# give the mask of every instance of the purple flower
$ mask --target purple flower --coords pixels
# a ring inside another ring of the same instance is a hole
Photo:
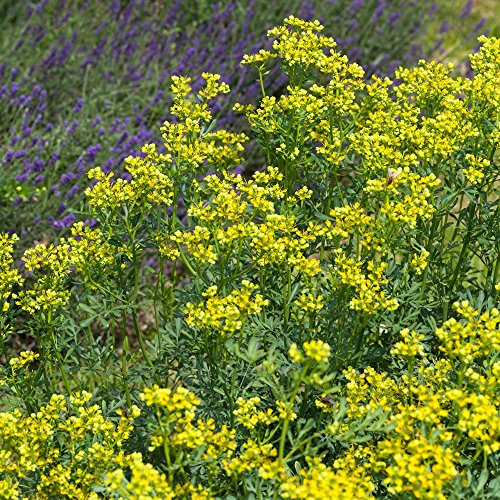
[[[31,128],[27,126],[25,127],[23,127],[22,134],[22,139],[24,139],[30,135],[31,133]]]
[[[32,171],[35,172],[39,172],[43,171],[45,166],[45,161],[42,159],[37,157],[33,160],[32,165]]]
[[[70,127],[69,126],[66,130],[66,135],[68,136],[72,136],[76,130],[77,127],[79,123],[78,120],[74,120]]]
[[[24,157],[27,156],[27,151],[24,149],[22,149],[15,152],[14,158],[19,159]]]
[[[65,196],[67,199],[71,199],[79,190],[80,189],[78,185],[76,184],[75,184],[68,190]]]
[[[66,209],[67,208],[65,204],[61,202],[58,207],[56,214],[56,216],[60,216]]]
[[[73,213],[71,213],[58,220],[53,219],[50,224],[56,229],[61,230],[70,227],[73,223],[75,221],[76,217]]]
[[[12,149],[8,149],[6,153],[3,160],[4,164],[7,164],[11,162],[11,160],[15,157],[15,153]]]
[[[76,103],[72,110],[73,113],[79,113],[81,110],[84,104],[84,100],[81,98],[77,98],[76,101]]]
[[[394,12],[389,15],[388,22],[389,26],[391,26],[392,27],[397,20],[401,18],[401,12]]]
[[[472,39],[477,36],[478,32],[483,28],[487,21],[487,19],[483,17],[473,28],[471,31],[471,32],[467,38],[466,41],[470,41]]]
[[[97,220],[94,218],[90,219],[88,219],[84,221],[84,225],[89,227],[92,228],[96,226],[97,224]]]
[[[61,176],[60,181],[59,179],[60,184],[65,185],[69,183],[70,181],[75,179],[75,174],[71,172],[67,172]]]
[[[444,21],[441,25],[439,29],[439,33],[443,34],[447,32],[449,29],[449,25],[448,21]]]
[[[352,19],[349,24],[349,30],[352,31],[356,31],[359,27],[359,22],[356,18],[352,18]]]
[[[431,7],[430,7],[428,12],[429,16],[433,16],[437,11],[439,7],[439,6],[438,2],[434,2]]]
[[[465,6],[460,15],[460,19],[462,19],[469,15],[472,10],[473,6],[473,0],[468,0]]]
[[[49,159],[48,165],[51,166],[55,165],[60,156],[59,150],[58,152],[56,149],[52,155],[50,161]]]
[[[156,264],[156,260],[153,258],[148,258],[150,259],[146,260],[145,265],[149,267],[154,267]]]
[[[94,162],[97,155],[102,149],[102,145],[99,143],[96,144],[88,147],[86,151],[86,155],[85,160],[88,164],[90,164]]]
[[[372,16],[371,22],[374,24],[381,18],[384,13],[386,8],[388,5],[386,1],[384,0],[379,0],[375,9]]]

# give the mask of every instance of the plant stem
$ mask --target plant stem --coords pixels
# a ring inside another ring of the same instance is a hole
[[[54,352],[55,355],[58,361],[59,366],[65,387],[66,391],[67,391],[68,395],[71,394],[71,388],[67,376],[64,366],[62,358],[58,350],[56,340],[52,329],[49,325],[50,331],[50,335]],[[50,317],[50,311],[49,313],[49,319]]]
[[[284,466],[283,462],[284,448],[286,439],[286,435],[290,420],[291,419],[288,411],[284,421],[279,444],[278,461],[280,466]],[[302,382],[304,376],[307,370],[307,367],[303,367],[298,378],[296,385],[293,391],[290,399],[288,403],[291,409],[294,402]]]

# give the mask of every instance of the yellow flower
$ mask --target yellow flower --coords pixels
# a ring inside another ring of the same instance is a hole
[[[258,289],[257,285],[251,283],[247,280],[243,280],[240,289],[234,290],[227,297],[217,297],[217,287],[212,287],[205,291],[204,296],[208,298],[205,302],[201,302],[197,304],[187,303],[184,310],[186,323],[191,327],[204,328],[209,327],[213,328],[223,335],[231,334],[242,329],[243,325],[247,320],[250,315],[258,314],[270,302],[257,292],[254,296],[253,292]]]
[[[14,358],[10,359],[9,363],[14,371],[18,370],[32,363],[39,358],[39,354],[32,351],[24,351],[20,353],[18,358]]]
[[[403,340],[396,343],[390,351],[391,355],[398,355],[403,357],[412,358],[418,354],[421,356],[425,355],[422,344],[421,343],[426,336],[413,331],[411,333],[408,328],[401,330],[400,335]]]
[[[2,312],[6,313],[10,307],[9,299],[15,296],[12,290],[14,286],[18,286],[23,284],[24,280],[17,269],[12,269],[12,265],[14,262],[13,255],[14,245],[19,239],[16,234],[9,235],[4,233],[0,233],[0,304]]]
[[[292,343],[290,346],[288,353],[290,358],[292,362],[298,364],[302,362],[304,358],[303,359],[303,354],[300,352],[296,343]]]
[[[324,297],[321,295],[317,296],[317,297],[312,294],[302,294],[300,298],[294,302],[295,305],[307,313],[316,313],[322,310],[324,306]]]
[[[130,156],[125,159],[126,169],[132,175],[132,180],[117,179],[113,182],[114,173],[106,174],[99,168],[91,169],[88,173],[89,179],[96,179],[97,183],[92,187],[87,188],[85,192],[90,205],[102,210],[118,210],[124,205],[131,207],[138,206],[142,209],[171,204],[173,198],[172,187],[172,182],[162,171],[162,165],[171,161],[170,156],[158,155],[154,144],[143,146],[143,152],[147,155],[143,158]]]
[[[297,418],[297,414],[293,411],[293,404],[291,404],[287,402],[280,401],[276,401],[276,404],[278,408],[279,417],[282,421],[283,420],[287,419],[291,421],[295,420]]]
[[[363,270],[363,263],[346,256],[341,249],[336,249],[334,261],[336,265],[335,274],[339,276],[342,283],[352,286],[357,295],[350,302],[351,309],[363,311],[370,313],[374,312],[381,308],[391,311],[397,309],[399,305],[396,299],[386,297],[385,291],[381,290],[381,286],[387,283],[386,279],[382,278],[383,273],[387,267],[386,263],[382,262],[377,265],[372,261],[367,262],[367,274]]]
[[[318,363],[326,363],[331,355],[331,350],[330,346],[326,343],[320,340],[312,340],[308,342],[305,342],[303,345],[305,352],[306,357],[315,361]]]
[[[230,460],[224,459],[222,464],[226,472],[229,476],[242,474],[242,473],[251,471],[256,468],[260,468],[270,461],[269,459],[277,456],[277,450],[270,444],[259,444],[249,438],[243,445],[243,450],[241,453]]]
[[[425,269],[428,265],[428,261],[429,253],[426,249],[422,248],[419,254],[414,254],[410,262],[411,267],[415,270],[416,274],[420,275]]]
[[[469,364],[477,358],[486,356],[493,351],[497,351],[500,345],[500,312],[495,308],[480,315],[478,311],[475,310],[465,301],[454,303],[454,307],[465,321],[461,323],[453,318],[446,321],[442,326],[436,330],[436,335],[443,344],[438,348],[450,358],[456,358],[465,364]]]
[[[245,400],[239,397],[236,402],[239,407],[232,412],[237,418],[236,420],[248,429],[252,429],[261,424],[268,426],[273,422],[278,420],[278,418],[270,408],[265,411],[257,409],[257,405],[261,402],[259,397],[255,397]]]
[[[283,498],[296,499],[313,499],[322,500],[326,498],[339,499],[365,499],[372,498],[371,492],[374,490],[374,485],[367,476],[366,472],[360,467],[353,470],[337,470],[322,463],[318,457],[314,458],[306,457],[308,465],[306,469],[301,470],[300,475],[287,477],[285,481],[281,484],[281,495]]]
[[[484,171],[490,166],[490,160],[483,158],[479,158],[471,154],[466,154],[465,157],[466,168],[463,168],[463,172],[466,177],[471,184],[476,184],[482,181],[485,175]]]

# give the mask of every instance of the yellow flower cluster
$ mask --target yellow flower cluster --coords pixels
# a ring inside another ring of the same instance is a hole
[[[363,68],[356,64],[348,64],[347,56],[342,56],[334,51],[336,44],[334,39],[320,34],[324,27],[317,21],[305,21],[292,16],[284,20],[283,25],[272,29],[268,31],[268,36],[274,38],[273,47],[274,53],[269,54],[281,58],[293,82],[300,71],[305,72],[314,67],[319,72],[330,76],[326,94],[333,99],[326,102],[334,109],[338,109],[335,105],[335,99],[339,99],[339,94],[334,90],[342,88],[348,96],[350,90],[340,86],[340,81],[351,84],[356,83],[360,86],[360,81],[364,74]]]
[[[210,242],[212,234],[208,228],[200,226],[195,226],[191,232],[183,232],[179,230],[170,236],[170,241],[185,246],[187,251],[191,254],[192,258],[196,261],[203,264],[215,264],[217,257],[214,246]],[[167,257],[175,260],[180,254],[179,250],[171,245],[168,241],[163,240],[159,236],[160,252]]]
[[[96,179],[97,183],[85,191],[89,205],[104,210],[118,210],[124,205],[130,208],[138,207],[143,210],[151,206],[170,205],[172,201],[172,181],[161,170],[162,163],[167,163],[172,159],[167,155],[159,155],[154,144],[150,144],[142,147],[145,158],[128,156],[125,160],[127,171],[132,175],[132,180],[117,179],[113,182],[114,173],[105,174],[100,168],[91,169],[88,173],[89,179]]]
[[[173,97],[173,103],[170,112],[181,120],[177,123],[165,122],[161,130],[165,146],[168,153],[175,165],[174,169],[168,169],[173,172],[176,179],[179,175],[181,169],[195,170],[203,166],[208,169],[210,165],[219,170],[241,162],[240,154],[244,149],[243,144],[248,138],[243,134],[235,134],[222,130],[215,131],[207,130],[202,124],[209,125],[212,120],[212,115],[207,103],[218,95],[228,93],[229,89],[227,84],[219,82],[220,75],[208,73],[202,73],[206,84],[199,92],[197,98],[193,96],[189,77],[172,76],[171,90]]]
[[[356,296],[351,299],[350,306],[353,309],[371,313],[380,309],[395,310],[399,305],[397,299],[386,297],[385,291],[381,290],[381,285],[387,284],[388,280],[381,277],[388,264],[382,262],[376,265],[374,261],[368,261],[367,266],[367,275],[363,271],[363,263],[355,260],[345,255],[339,248],[335,253],[334,261],[336,265],[334,275],[338,276],[343,284],[351,286],[354,290]]]
[[[452,318],[444,323],[442,327],[436,330],[436,335],[440,340],[442,344],[439,349],[450,359],[458,359],[465,364],[469,364],[479,358],[483,357],[500,350],[500,312],[495,308],[480,314],[469,305],[467,301],[454,303],[454,307],[465,322],[460,322]]]
[[[9,360],[9,364],[14,372],[19,370],[32,363],[39,358],[39,354],[32,351],[22,351],[17,358],[13,358]]]
[[[335,208],[330,211],[330,215],[333,219],[333,222],[327,221],[328,233],[329,237],[333,239],[339,237],[345,240],[352,238],[356,242],[365,247],[366,249],[381,252],[384,246],[385,240],[380,222],[368,215],[358,202],[353,204]]]
[[[228,85],[223,82],[219,83],[221,76],[217,74],[213,74],[206,72],[201,75],[205,82],[205,86],[198,92],[199,102],[189,99],[192,89],[190,85],[192,78],[179,76],[172,76],[171,92],[173,97],[174,103],[171,109],[172,114],[179,117],[183,121],[190,119],[196,122],[203,121],[208,123],[211,119],[211,113],[208,107],[207,103],[218,95],[229,93],[230,89]]]
[[[201,446],[207,447],[202,458],[214,460],[224,455],[231,455],[234,449],[235,430],[229,430],[225,424],[216,433],[216,426],[213,419],[203,420],[199,419],[195,422],[195,411],[200,402],[193,393],[180,386],[175,390],[154,385],[150,388],[145,388],[140,397],[148,407],[154,405],[160,409],[158,426],[151,436],[150,451],[160,447],[172,447],[182,450],[186,448],[194,449]]]
[[[307,341],[303,344],[305,355],[299,350],[297,344],[292,343],[289,349],[289,354],[290,358],[293,363],[302,363],[305,361],[310,360],[319,363],[327,363],[331,353],[331,349],[328,344],[320,340],[313,340]]]
[[[466,168],[463,168],[463,172],[467,179],[471,184],[475,184],[480,183],[484,179],[485,175],[485,171],[490,165],[490,161],[485,158],[479,158],[471,154],[466,154],[465,157]]]
[[[90,281],[93,279],[93,274],[96,267],[104,268],[113,265],[115,261],[115,256],[118,252],[123,251],[123,248],[113,246],[106,241],[103,231],[98,228],[91,228],[85,225],[81,222],[77,222],[70,228],[72,236],[66,239],[61,238],[61,244],[69,246],[70,250],[69,256],[70,264],[75,270],[79,274]]]
[[[253,293],[258,287],[247,280],[243,280],[240,289],[233,290],[230,295],[223,297],[217,297],[218,290],[216,286],[209,287],[203,294],[207,301],[196,304],[187,303],[184,310],[186,323],[192,327],[203,328],[214,328],[223,336],[241,330],[244,323],[250,315],[257,314],[270,302],[257,292],[253,297]]]
[[[48,404],[40,408],[36,413],[26,416],[16,409],[11,412],[0,412],[0,473],[2,480],[0,491],[8,485],[11,489],[11,498],[17,498],[15,494],[21,487],[26,477],[34,482],[39,498],[60,497],[75,499],[96,499],[95,486],[104,486],[104,475],[123,464],[125,457],[121,451],[122,443],[127,440],[133,427],[131,422],[141,414],[137,407],[132,407],[127,417],[122,416],[116,424],[104,417],[98,405],[88,406],[91,394],[84,392],[71,396],[69,407],[65,397],[58,395],[53,395]]]
[[[345,392],[348,408],[341,422],[334,420],[326,430],[338,436],[348,436],[363,420],[371,422],[382,415],[382,424],[366,443],[353,445],[339,460],[350,471],[362,467],[369,476],[383,475],[382,483],[390,494],[410,494],[418,498],[447,498],[451,482],[460,474],[460,454],[469,448],[473,461],[481,454],[486,457],[500,450],[500,363],[494,359],[500,350],[498,339],[499,314],[496,309],[481,314],[464,302],[455,305],[465,324],[450,320],[435,332],[442,344],[440,348],[446,355],[447,359],[428,357],[422,360],[424,335],[404,329],[401,333],[402,340],[395,345],[391,353],[412,360],[410,371],[397,379],[368,367],[359,374],[352,367],[343,372],[346,379]],[[336,402],[329,413],[334,415],[338,406]]]
[[[273,58],[277,57],[277,55],[272,53],[269,51],[262,49],[257,53],[249,55],[245,54],[241,63],[243,65],[250,65],[259,66]]]
[[[18,270],[12,268],[13,260],[13,253],[14,245],[18,238],[16,234],[8,235],[9,234],[0,233],[0,315],[7,312],[10,307],[9,298],[16,298],[15,292],[12,291],[15,286],[21,286],[24,281]]]
[[[278,420],[278,417],[274,414],[273,410],[269,408],[265,411],[257,409],[257,405],[262,401],[259,397],[254,397],[247,400],[239,397],[236,402],[239,407],[232,412],[237,417],[236,421],[248,429],[254,429],[257,425],[262,424],[266,426],[271,424],[273,422]]]
[[[32,314],[38,311],[64,306],[67,302],[70,296],[70,292],[66,289],[65,282],[70,273],[71,260],[70,253],[70,248],[68,244],[52,245],[39,244],[32,248],[26,250],[23,255],[24,266],[27,270],[35,273],[37,280],[31,289],[23,290],[19,293],[17,304],[24,310]]]
[[[440,182],[433,173],[426,176],[421,176],[417,173],[411,172],[407,166],[403,170],[390,173],[390,183],[387,179],[377,180],[368,180],[364,190],[368,193],[383,193],[386,197],[380,209],[381,213],[385,214],[389,220],[394,223],[401,222],[412,228],[415,227],[419,218],[428,219],[433,215],[435,209],[428,200],[431,196],[431,189],[439,185]],[[391,194],[396,200],[390,200]]]
[[[205,200],[192,204],[188,210],[188,215],[199,222],[191,231],[177,231],[165,239],[159,234],[158,240],[163,253],[172,257],[178,256],[182,244],[197,263],[212,264],[229,261],[232,256],[238,256],[238,262],[243,264],[248,260],[261,269],[273,264],[281,268],[284,265],[290,266],[296,272],[311,277],[320,272],[319,260],[312,258],[316,239],[327,231],[312,222],[306,230],[297,227],[295,215],[276,213],[276,202],[284,198],[287,192],[278,183],[284,178],[276,167],[269,167],[263,172],[256,172],[249,181],[238,175],[224,173],[220,176],[216,175],[207,176],[197,188],[205,194]],[[310,192],[302,188],[297,190],[285,203],[301,201],[310,196]]]
[[[292,421],[297,419],[297,415],[293,410],[293,403],[287,403],[278,400],[276,403],[278,410],[279,418],[282,420],[287,420]]]
[[[376,473],[383,467],[383,473],[387,475],[383,482],[387,487],[389,493],[398,494],[413,494],[417,498],[445,500],[448,496],[444,494],[449,483],[458,473],[456,466],[458,456],[449,448],[445,448],[439,443],[431,443],[423,436],[407,441],[392,439],[380,442],[377,451],[377,463],[373,469]],[[384,467],[383,462],[390,458],[390,465]]]
[[[23,260],[26,270],[31,271],[40,271],[53,274],[57,278],[63,278],[69,274],[70,270],[70,259],[69,254],[70,249],[69,245],[60,245],[56,246],[52,244],[47,245],[43,244],[39,244],[32,248],[26,250],[23,255]]]
[[[364,499],[373,498],[372,493],[375,488],[374,485],[364,470],[360,467],[353,471],[338,469],[323,464],[319,458],[312,458],[308,457],[308,468],[300,470],[300,475],[288,477],[281,485],[281,494],[282,498],[296,499],[306,499],[323,500],[327,498],[338,499]]]
[[[242,446],[243,451],[240,452],[239,455],[229,460],[225,459],[221,462],[228,476],[237,475],[264,467],[268,464],[271,459],[277,456],[277,450],[270,444],[260,444],[249,438]]]
[[[325,28],[317,21],[305,21],[289,15],[284,21],[282,26],[274,28],[268,31],[268,37],[274,37],[273,49],[286,65],[293,66],[300,64],[306,68],[311,65],[320,65],[325,59],[324,51],[329,48],[333,48],[336,44],[333,38],[320,35],[318,34]]]
[[[496,373],[492,378],[495,380],[490,380],[491,386],[497,392],[491,395],[485,394],[472,394],[467,391],[456,389],[447,391],[446,396],[455,403],[458,415],[457,430],[470,438],[469,439],[474,440],[480,444],[480,450],[487,455],[500,451],[500,422],[499,411],[500,403],[498,395],[498,391],[500,387],[499,371],[497,366]]]
[[[78,273],[94,288],[93,281],[95,274],[95,268],[101,269],[114,263],[116,253],[120,251],[120,247],[115,247],[106,242],[102,230],[89,228],[81,222],[77,222],[71,228],[72,237],[62,238],[58,245],[50,244],[40,244],[26,250],[22,258],[26,269],[34,274],[37,280],[30,289],[19,291],[16,303],[24,310],[32,314],[54,308],[64,306],[69,301],[70,293],[67,284],[67,279],[73,271]]]
[[[422,248],[418,254],[414,254],[410,262],[410,266],[414,269],[417,275],[419,275],[426,269],[428,265],[428,261],[429,253],[425,248]]]
[[[280,266],[286,264],[297,272],[309,277],[317,275],[321,271],[319,259],[306,255],[312,253],[313,244],[317,238],[314,230],[307,229],[302,231],[296,227],[294,216],[271,214],[266,216],[262,224],[253,225],[252,237],[249,246],[253,253],[253,258],[256,264],[260,267],[272,265]]]
[[[395,77],[401,81],[396,90],[397,97],[402,98],[411,96],[413,102],[419,107],[424,108],[430,104],[440,106],[442,101],[447,97],[456,95],[464,90],[464,82],[461,78],[455,79],[450,75],[454,68],[453,62],[446,65],[433,61],[428,62],[421,60],[416,67],[410,68],[403,68],[401,67],[396,70]]]
[[[500,38],[482,36],[478,38],[482,45],[477,53],[470,56],[471,65],[475,73],[472,82],[472,91],[475,99],[478,99],[485,108],[490,118],[496,119],[500,105],[500,93],[499,84],[500,62],[498,54],[500,54]]]
[[[398,388],[396,383],[388,376],[384,373],[378,373],[371,367],[366,368],[363,372],[358,374],[355,369],[351,367],[344,371],[344,375],[347,381],[346,388],[346,399],[350,406],[350,411],[349,416],[353,419],[375,412],[379,408],[388,411],[399,401]]]
[[[132,456],[130,460],[127,460],[127,467],[130,471],[129,480],[123,467],[109,472],[105,478],[106,492],[112,495],[118,495],[118,498],[125,499],[136,499],[147,500],[160,499],[170,500],[178,497],[167,480],[166,475],[156,470],[151,464],[143,463],[141,454],[137,453]]]
[[[425,334],[420,334],[414,331],[409,332],[411,331],[405,327],[400,333],[402,340],[396,343],[393,347],[390,352],[393,355],[398,355],[407,358],[413,358],[418,355],[422,356],[425,355],[422,343],[425,337]]]
[[[317,313],[323,309],[324,305],[324,299],[323,295],[316,296],[310,293],[306,294],[302,294],[300,298],[293,303],[301,310],[307,313]]]
[[[140,397],[140,398],[148,406],[156,405],[160,407],[165,408],[170,412],[181,411],[185,411],[194,412],[194,410],[200,403],[200,402],[193,393],[180,386],[175,392],[168,388],[161,388],[157,385],[154,385],[150,388],[145,388]]]

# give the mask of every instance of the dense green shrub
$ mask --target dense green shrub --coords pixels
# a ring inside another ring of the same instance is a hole
[[[246,118],[267,163],[249,179],[231,172],[244,158],[247,136],[218,128],[209,107],[213,99],[230,91],[219,75],[203,73],[204,86],[195,94],[187,77],[172,78],[173,120],[162,127],[164,152],[147,143],[139,156],[124,160],[131,180],[119,179],[97,167],[89,172],[87,223],[73,223],[70,237],[28,249],[23,255],[24,273],[12,266],[15,235],[3,234],[0,240],[2,354],[6,360],[2,375],[4,410],[0,415],[0,494],[4,497],[133,498],[208,497],[295,498],[398,498],[499,497],[500,314],[497,308],[500,283],[498,161],[500,94],[500,40],[483,38],[480,52],[471,56],[474,78],[453,78],[451,67],[432,62],[396,71],[397,81],[375,77],[365,82],[363,69],[334,50],[320,23],[288,17],[283,26],[271,29],[272,48],[245,57],[243,63],[254,67],[262,84],[259,104],[235,106]],[[262,77],[278,61],[291,82],[281,97],[269,96]],[[33,340],[32,348],[16,355],[12,346],[19,334]],[[146,256],[154,256],[150,268],[140,266]]]
[[[431,46],[439,37],[427,35],[425,31],[438,14],[430,0],[357,0],[269,2],[261,0],[235,2],[181,1],[152,2],[140,0],[86,1],[44,0],[37,2],[4,1],[0,7],[0,102],[2,110],[0,126],[4,139],[0,145],[0,231],[14,231],[20,236],[19,251],[37,241],[52,240],[67,233],[74,220],[88,182],[84,173],[96,164],[121,176],[123,159],[139,153],[142,145],[156,140],[157,124],[171,118],[168,113],[172,98],[168,90],[171,76],[177,74],[201,75],[205,71],[221,74],[241,102],[256,103],[260,92],[259,83],[250,69],[238,66],[244,53],[252,52],[269,26],[278,23],[288,14],[324,19],[335,28],[336,39],[342,51],[365,67],[367,74],[390,74],[398,64],[412,65],[431,49],[420,44],[425,37]],[[235,129],[245,123],[230,111],[235,101],[231,98],[214,102],[214,115],[221,125]],[[276,66],[263,77],[269,92],[279,95],[286,86],[287,76]],[[252,169],[258,168],[260,159],[254,155],[246,160]],[[199,91],[204,81],[199,76],[192,84]]]

